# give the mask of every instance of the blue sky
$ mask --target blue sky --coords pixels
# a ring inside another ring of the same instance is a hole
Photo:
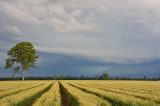
[[[111,76],[139,77],[144,75],[152,77],[153,76],[160,76],[160,56],[160,12],[160,0],[115,0],[117,1],[109,0],[62,0],[64,1],[55,0],[0,0],[0,70],[1,68],[0,76],[9,76],[10,72],[4,70],[3,66],[6,56],[6,52],[14,45],[19,42],[25,41],[29,41],[33,43],[39,54],[40,58],[37,64],[37,69],[31,69],[37,71],[30,71],[26,74],[36,76],[59,74],[79,76],[80,75],[86,75],[91,76],[105,72],[108,72]]]

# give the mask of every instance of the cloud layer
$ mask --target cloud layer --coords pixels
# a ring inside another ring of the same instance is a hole
[[[0,44],[14,45],[16,42],[25,41],[29,41],[33,42],[37,49],[40,51],[52,53],[60,53],[81,56],[85,58],[97,59],[101,61],[113,62],[120,63],[139,63],[155,59],[160,58],[160,13],[159,15],[160,7],[159,8],[160,0],[136,0],[132,1],[124,0],[117,1],[109,0],[77,0],[79,1],[71,0],[65,0],[61,1],[55,0],[16,0],[1,0],[0,3],[0,35],[1,39]]]

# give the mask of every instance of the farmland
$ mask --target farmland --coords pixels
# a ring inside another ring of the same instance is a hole
[[[160,82],[158,81],[109,81],[77,80],[64,80],[60,81],[51,80],[47,81],[0,81],[0,106],[160,106]]]

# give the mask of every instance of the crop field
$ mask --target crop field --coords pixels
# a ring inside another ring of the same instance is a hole
[[[112,81],[82,80],[66,80],[58,81],[54,80],[51,80],[47,81],[0,81],[0,106],[160,106],[160,81]]]

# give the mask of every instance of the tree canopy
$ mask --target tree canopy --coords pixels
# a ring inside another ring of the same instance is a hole
[[[12,68],[13,70],[13,75],[17,73],[20,73],[22,76],[23,81],[24,79],[24,72],[28,70],[32,67],[35,67],[35,64],[38,58],[38,55],[35,48],[33,47],[32,43],[28,42],[22,42],[17,44],[9,50],[7,54],[8,55],[8,59],[7,57],[5,66],[6,70],[8,68]]]

